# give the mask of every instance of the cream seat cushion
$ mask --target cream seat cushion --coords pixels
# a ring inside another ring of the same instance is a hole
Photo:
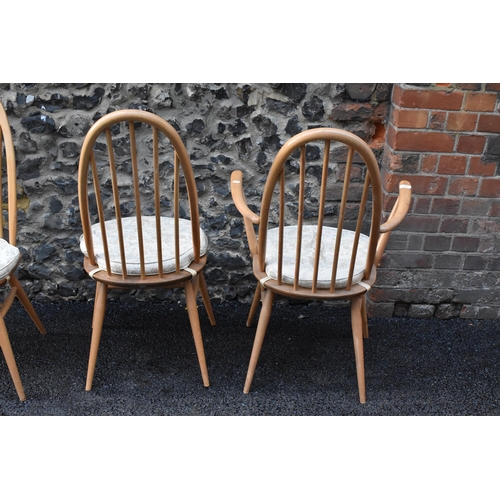
[[[317,225],[304,225],[302,230],[301,261],[299,279],[299,286],[311,289],[314,267],[314,256],[316,244]],[[323,226],[317,287],[322,289],[330,288],[337,229],[333,227]],[[297,226],[285,226],[284,232],[282,279],[284,283],[290,284],[294,283],[297,231]],[[342,230],[342,234],[338,265],[335,284],[335,288],[345,288],[348,276],[355,233],[349,230]],[[266,274],[273,279],[277,279],[278,263],[278,228],[268,230],[266,254]],[[360,282],[364,274],[369,243],[369,237],[360,233],[352,283],[353,284]]]
[[[4,239],[0,238],[0,279],[2,279],[9,275],[11,271],[15,268],[18,263],[20,256],[20,252],[18,248],[10,244]]]
[[[135,217],[122,218],[122,226],[124,241],[127,270],[128,275],[140,275],[139,247],[137,233],[137,223]],[[156,218],[152,216],[142,216],[142,225],[144,244],[145,271],[146,275],[158,275],[157,239],[156,234]],[[161,217],[162,259],[163,273],[175,272],[175,243],[174,218]],[[122,274],[122,268],[116,218],[105,222],[111,269],[112,274]],[[191,230],[191,221],[184,219],[179,219],[180,251],[180,269],[186,269],[194,259],[194,253]],[[92,225],[93,246],[98,267],[106,271],[106,266],[100,226],[99,223]],[[208,239],[200,227],[200,255],[205,255],[208,245]],[[84,255],[88,256],[83,234],[80,238],[80,247]]]

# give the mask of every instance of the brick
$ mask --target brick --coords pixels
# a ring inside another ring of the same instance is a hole
[[[489,115],[481,114],[479,118],[477,130],[479,132],[487,132],[500,133],[500,115]]]
[[[446,112],[444,112],[432,111],[430,120],[429,127],[432,130],[443,130],[445,129],[446,117],[447,116]]]
[[[389,145],[395,150],[399,151],[446,152],[452,152],[455,144],[455,139],[453,135],[439,132],[423,132],[403,131],[395,130]]]
[[[392,120],[394,125],[399,128],[426,128],[427,126],[429,114],[427,110],[413,110],[401,109],[395,108],[393,114]]]
[[[488,179],[482,178],[480,187],[478,195],[483,197],[496,198],[500,197],[500,179]]]
[[[451,245],[452,238],[451,236],[437,235],[430,235],[426,236],[423,249],[426,251],[438,251],[440,252],[449,250]]]
[[[471,216],[487,216],[491,213],[492,200],[488,199],[476,198],[465,198],[462,203],[460,214]]]
[[[435,305],[425,304],[410,304],[408,311],[407,316],[411,318],[430,318],[434,316],[435,309]]]
[[[480,91],[481,89],[482,84],[480,83],[457,83],[456,86],[457,89],[464,90],[471,90]]]
[[[450,215],[457,214],[459,210],[461,200],[458,198],[452,198],[434,197],[431,208],[431,214],[437,214]]]
[[[494,137],[489,137],[485,151],[485,154],[490,155],[496,156],[500,156],[500,139],[499,135]]]
[[[480,157],[474,156],[476,157],[471,157],[470,161],[469,170],[469,175],[485,176],[493,176],[495,173],[498,164],[491,162],[485,163]]]
[[[398,252],[400,253],[390,254],[386,255],[386,266],[392,268],[416,268],[423,269],[432,267],[432,256],[429,254],[423,254],[420,252]]]
[[[462,175],[465,173],[467,164],[467,159],[465,156],[449,155],[444,155],[439,158],[438,171],[437,169],[438,174],[443,174]]]
[[[386,150],[384,153],[383,164],[388,170],[401,172],[406,173],[418,173],[420,170],[419,166],[420,162],[420,154],[410,154],[406,153],[400,154],[392,154]]]
[[[437,155],[423,155],[421,166],[421,172],[424,173],[436,173],[439,156]]]
[[[408,180],[412,186],[412,192],[416,195],[420,194],[429,195],[441,195],[445,193],[448,179],[444,176],[435,176],[395,174],[389,173],[385,169],[382,173],[382,182],[388,192],[398,192],[398,187],[401,180]]]
[[[467,233],[469,225],[469,218],[462,218],[454,217],[452,218],[445,218],[441,221],[440,230],[441,233],[450,233],[454,234]]]
[[[424,235],[420,234],[411,234],[408,238],[408,250],[410,250],[417,251],[422,249],[424,240]]]
[[[497,98],[497,94],[493,93],[480,93],[472,92],[467,94],[465,102],[465,111],[494,111]]]
[[[477,218],[472,221],[471,225],[471,229],[470,233],[474,234],[487,235],[500,235],[500,220],[490,219]]]
[[[429,213],[432,199],[431,197],[416,197],[413,210],[414,213],[426,214]]]
[[[483,270],[487,269],[490,260],[486,257],[482,256],[470,255],[466,255],[463,266],[463,270]]]
[[[446,129],[454,131],[475,131],[478,115],[477,113],[455,112],[449,113]]]
[[[440,109],[445,110],[460,110],[463,102],[463,92],[459,91],[448,92],[442,91],[426,90],[403,89],[399,86],[395,84],[392,100],[393,103],[401,107],[410,108]]]
[[[485,86],[485,90],[488,91],[493,91],[500,92],[500,83],[487,83]]]
[[[439,319],[448,319],[453,318],[459,316],[461,307],[460,304],[455,304],[443,303],[436,306],[435,317]]]
[[[455,236],[453,240],[452,247],[452,251],[463,252],[476,252],[479,245],[479,241],[480,241],[478,237],[464,236]]]
[[[461,267],[462,255],[458,254],[447,254],[443,255],[436,255],[434,266],[437,269],[458,269]]]
[[[500,217],[500,200],[493,200],[491,203],[491,209],[488,215],[494,217]]]
[[[483,152],[486,141],[486,139],[484,136],[474,135],[461,135],[458,140],[457,152],[461,153],[472,154],[480,154]]]
[[[428,233],[436,233],[438,230],[440,219],[438,216],[428,216],[430,215],[423,216],[408,214],[398,227],[398,230],[403,231],[421,232]]]
[[[453,195],[472,196],[476,196],[477,189],[479,182],[479,178],[472,178],[462,177],[464,178],[452,179],[450,180],[450,184],[448,190],[448,194]]]

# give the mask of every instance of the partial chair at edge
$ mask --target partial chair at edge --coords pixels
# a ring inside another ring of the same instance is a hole
[[[14,274],[22,258],[21,254],[16,245],[17,233],[17,183],[15,153],[12,136],[6,113],[0,102],[0,178],[1,182],[0,197],[0,204],[2,208],[2,220],[5,208],[7,211],[7,223],[8,231],[4,231],[4,222],[0,226],[0,287],[10,286],[10,291],[0,307],[0,346],[2,350],[10,373],[20,400],[25,402],[26,398],[4,320],[15,298],[18,298],[41,333],[46,334],[45,330],[24,289]],[[7,177],[7,202],[4,204],[4,160],[3,148],[5,148],[5,161]]]
[[[363,140],[350,132],[331,128],[317,128],[302,132],[288,140],[279,151],[268,174],[262,197],[260,215],[253,212],[245,200],[242,171],[234,171],[231,176],[231,189],[233,200],[243,218],[257,285],[247,321],[249,327],[262,299],[262,305],[244,388],[245,393],[249,393],[270,317],[273,301],[276,294],[295,299],[327,301],[351,301],[351,320],[360,403],[366,403],[363,339],[368,337],[366,294],[375,283],[377,267],[381,259],[391,231],[405,218],[411,199],[411,184],[405,180],[400,183],[400,193],[387,222],[381,225],[383,200],[379,168],[373,152]]]

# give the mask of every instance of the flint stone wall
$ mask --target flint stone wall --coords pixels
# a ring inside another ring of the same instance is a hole
[[[93,123],[103,115],[117,109],[130,108],[144,109],[160,115],[174,126],[182,138],[191,157],[199,189],[200,219],[210,241],[206,279],[213,302],[235,299],[249,302],[255,287],[242,219],[232,203],[229,187],[231,171],[243,169],[248,202],[258,207],[265,176],[279,148],[292,136],[310,127],[331,126],[352,131],[370,143],[380,161],[383,150],[383,132],[389,108],[392,84],[126,84],[110,83],[105,84],[0,84],[0,98],[7,112],[13,133],[18,169],[19,208],[18,215],[18,243],[23,254],[18,276],[30,297],[37,301],[89,300],[94,297],[95,284],[83,271],[81,254],[78,243],[81,231],[77,189],[77,176],[79,153],[85,134]],[[176,291],[168,291],[132,292],[111,291],[111,296],[126,301],[148,298],[183,300]]]

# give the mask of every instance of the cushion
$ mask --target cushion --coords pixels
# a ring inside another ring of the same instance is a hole
[[[301,261],[299,280],[299,286],[311,289],[314,267],[314,256],[316,244],[317,225],[304,225],[302,230]],[[323,226],[320,255],[320,260],[317,284],[317,288],[330,288],[337,229],[333,227]],[[285,226],[284,231],[282,281],[288,284],[294,284],[296,246],[297,236],[297,226]],[[335,285],[337,289],[346,288],[355,233],[349,230],[342,230],[342,234]],[[273,279],[277,279],[278,263],[278,245],[279,229],[275,228],[268,231],[266,254],[266,274]],[[369,237],[360,233],[352,283],[356,284],[363,279],[369,243]]]
[[[19,261],[20,256],[20,252],[18,248],[10,244],[4,239],[0,238],[0,279],[7,277],[16,267]]]
[[[125,253],[127,266],[127,275],[140,275],[140,269],[139,248],[137,234],[137,223],[135,217],[122,218],[122,227],[124,238]],[[156,234],[156,218],[152,216],[142,216],[142,226],[144,242],[145,275],[158,275],[157,239]],[[175,271],[175,247],[174,218],[161,217],[162,258],[163,272],[168,273]],[[116,218],[105,222],[111,269],[112,274],[122,274],[122,268]],[[187,268],[194,259],[191,229],[191,221],[184,219],[179,219],[180,251],[180,265],[181,269]],[[105,271],[106,269],[100,226],[98,222],[92,226],[93,241],[95,256],[98,266]],[[205,255],[208,245],[208,240],[204,232],[200,228],[200,255]],[[80,247],[84,255],[88,256],[83,234],[80,238]]]

